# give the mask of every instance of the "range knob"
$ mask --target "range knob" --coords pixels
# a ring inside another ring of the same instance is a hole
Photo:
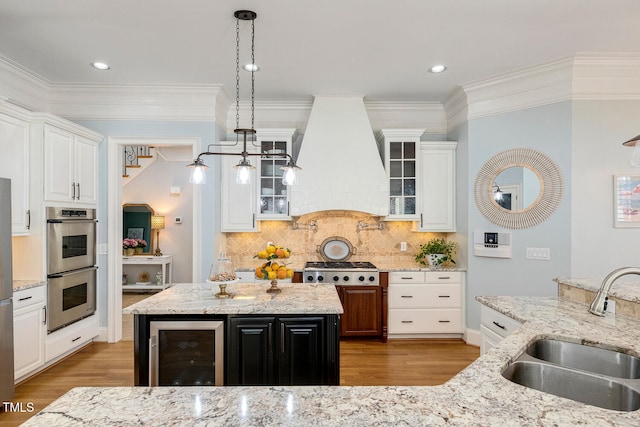
[[[324,278],[322,275],[320,275],[317,277],[317,281],[319,282],[323,282]]]
[[[307,276],[307,280],[309,283],[313,283],[314,281],[314,277],[313,275],[309,275]]]
[[[361,282],[364,282],[365,281],[365,277],[363,276],[359,276],[358,280]]]
[[[369,276],[369,280],[370,282],[374,282],[375,281],[375,277],[373,276]]]
[[[350,277],[345,275],[343,278],[344,281],[347,282],[348,282],[350,278],[348,278]]]
[[[339,276],[335,275],[334,274],[333,278],[332,278],[334,282],[338,282],[339,280]]]

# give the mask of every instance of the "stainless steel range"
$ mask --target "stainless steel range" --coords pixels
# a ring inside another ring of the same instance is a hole
[[[303,283],[330,283],[338,285],[360,285],[379,286],[379,272],[375,265],[369,262],[328,261],[324,262],[307,262],[303,271]]]

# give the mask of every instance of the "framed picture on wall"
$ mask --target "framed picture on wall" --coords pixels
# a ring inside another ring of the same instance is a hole
[[[143,239],[144,232],[144,228],[140,227],[141,228],[128,228],[127,231],[127,238],[134,239]]]
[[[614,175],[614,227],[619,228],[623,228],[640,227],[640,175]]]

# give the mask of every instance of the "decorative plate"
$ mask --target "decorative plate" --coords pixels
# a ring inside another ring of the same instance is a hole
[[[347,239],[337,236],[333,236],[326,239],[318,246],[317,250],[321,257],[327,261],[344,261],[350,258],[355,253],[355,249],[351,243]]]

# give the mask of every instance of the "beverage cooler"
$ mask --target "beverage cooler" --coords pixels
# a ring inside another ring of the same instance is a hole
[[[210,386],[214,385],[219,386],[224,384],[224,371],[223,367],[224,353],[224,339],[223,335],[224,325],[223,321],[208,321],[196,320],[192,321],[150,321],[149,356],[149,386],[182,386],[197,385]]]

